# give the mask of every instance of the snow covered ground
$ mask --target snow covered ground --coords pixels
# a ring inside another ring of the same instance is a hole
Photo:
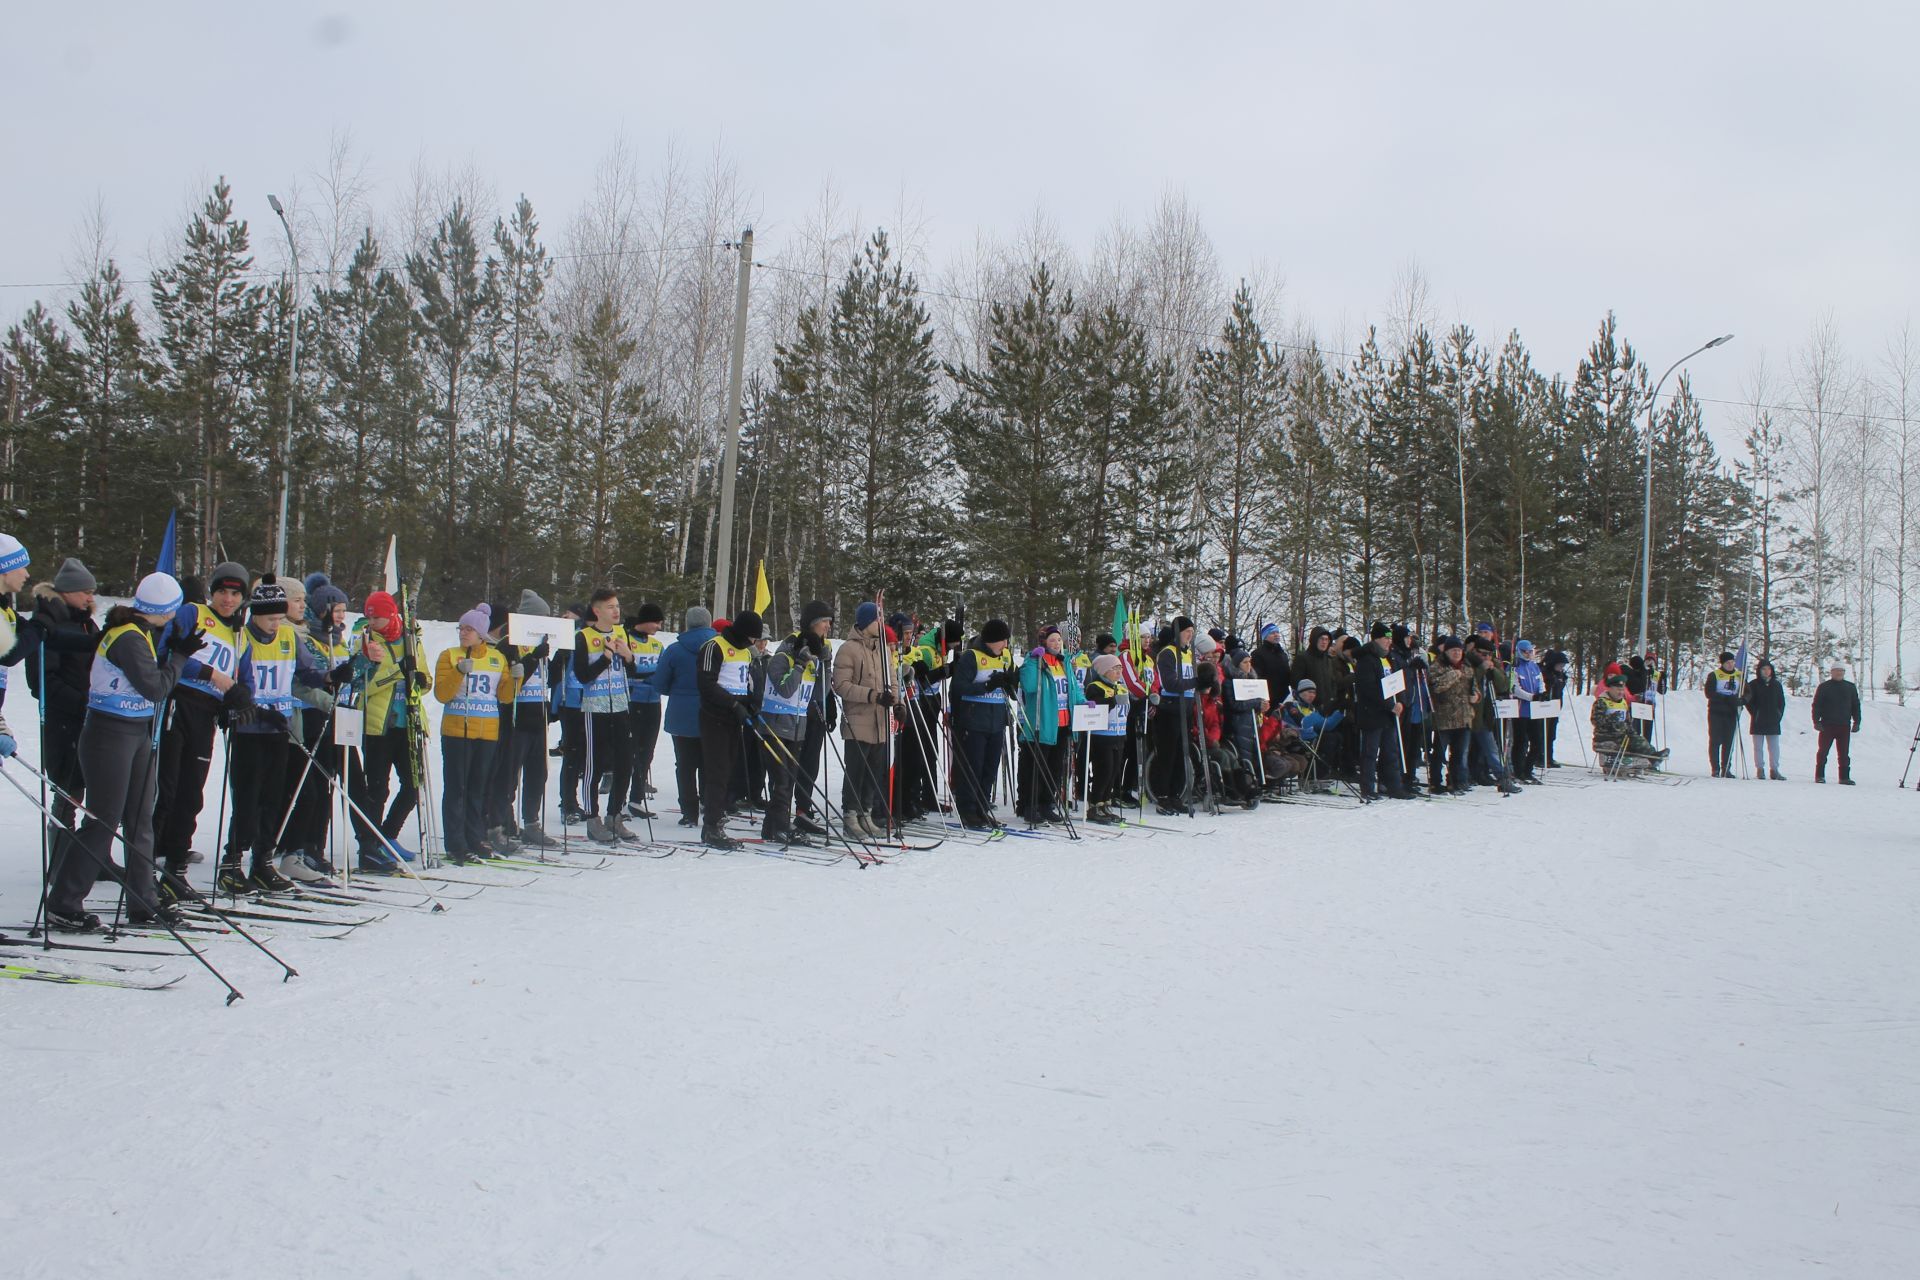
[[[1603,783],[1576,768],[1525,794],[1336,811],[1280,804],[1194,823],[1209,834],[945,847],[864,872],[743,855],[618,860],[607,869],[490,890],[439,915],[400,911],[339,941],[274,935],[303,976],[289,983],[241,942],[210,949],[248,997],[229,1009],[203,972],[160,994],[0,982],[0,1271],[19,1276],[1278,1277],[1900,1277],[1920,1271],[1920,794],[1895,790],[1916,715],[1869,703],[1854,788],[1811,786],[1811,736],[1789,733],[1788,782]],[[31,811],[1,790],[0,921],[29,918],[38,856]],[[1678,770],[1705,774],[1699,712],[1685,704],[1670,727]],[[666,751],[655,774],[671,805]]]

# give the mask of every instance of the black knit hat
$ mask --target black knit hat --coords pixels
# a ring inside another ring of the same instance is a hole
[[[1183,615],[1178,615],[1173,622],[1173,628],[1176,638],[1182,633],[1195,628],[1196,624],[1192,619]]]
[[[997,642],[1011,640],[1011,630],[1009,625],[1005,620],[994,618],[984,624],[981,633],[982,642],[989,644]]]
[[[256,618],[273,615],[284,615],[288,608],[288,597],[285,589],[272,573],[266,573],[253,589],[249,599],[249,612]]]
[[[731,619],[728,629],[732,639],[749,641],[761,638],[764,634],[764,624],[760,615],[752,610],[742,610]]]
[[[637,608],[634,618],[636,625],[650,623],[665,624],[665,614],[661,605],[652,601],[645,601]]]
[[[1373,639],[1386,638],[1392,634],[1391,629],[1383,621],[1375,621],[1369,629],[1369,637]]]

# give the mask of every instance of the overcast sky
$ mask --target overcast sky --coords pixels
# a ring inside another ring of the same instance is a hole
[[[723,145],[756,199],[766,251],[802,219],[826,177],[872,222],[885,221],[904,194],[922,210],[936,264],[984,231],[1010,235],[1039,207],[1082,249],[1120,212],[1143,219],[1163,188],[1183,189],[1206,222],[1228,280],[1263,263],[1286,280],[1285,304],[1331,333],[1381,317],[1398,271],[1417,260],[1443,320],[1466,319],[1491,343],[1518,327],[1543,368],[1569,372],[1609,307],[1655,369],[1712,335],[1734,330],[1739,341],[1694,363],[1696,391],[1733,400],[1761,350],[1779,367],[1823,312],[1863,363],[1909,315],[1920,269],[1920,173],[1913,72],[1920,27],[1912,4],[1099,4],[409,4],[377,5],[18,4],[9,14],[0,159],[8,180],[0,284],[63,279],[77,221],[102,200],[128,274],[142,274],[214,174],[226,173],[260,243],[273,222],[264,197],[320,167],[335,129],[350,129],[387,204],[415,162],[477,165],[506,199],[524,189],[556,232],[586,191],[597,158],[622,134],[648,167],[674,141],[696,156]],[[0,318],[12,320],[33,294],[0,289]],[[1723,409],[1711,415],[1724,447],[1737,433]]]

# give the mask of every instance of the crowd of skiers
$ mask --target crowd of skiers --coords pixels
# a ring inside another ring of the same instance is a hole
[[[735,848],[727,818],[758,816],[759,838],[791,848],[829,839],[882,842],[931,817],[991,834],[1002,796],[1027,824],[1060,823],[1077,800],[1092,824],[1116,824],[1135,805],[1178,816],[1203,803],[1257,806],[1266,795],[1346,790],[1363,801],[1461,794],[1483,785],[1514,796],[1552,767],[1570,669],[1566,652],[1499,640],[1490,624],[1425,645],[1406,627],[1375,623],[1364,638],[1317,626],[1293,656],[1274,622],[1251,642],[1185,618],[1080,645],[1058,626],[1045,626],[1018,655],[1008,623],[992,618],[970,635],[959,618],[929,624],[863,601],[836,645],[834,610],[810,601],[791,632],[774,636],[753,610],[715,621],[704,607],[687,609],[677,638],[663,643],[664,610],[604,588],[566,609],[537,645],[510,641],[509,614],[555,617],[535,591],[461,614],[456,644],[430,657],[394,594],[371,591],[350,627],[347,596],[323,574],[284,579],[223,562],[201,581],[155,573],[97,622],[94,576],[70,557],[24,601],[30,556],[17,539],[0,534],[0,695],[9,670],[23,670],[38,703],[50,822],[44,914],[55,930],[97,928],[83,901],[98,878],[122,879],[133,922],[177,922],[179,902],[199,896],[189,881],[218,732],[228,732],[215,884],[225,893],[277,893],[336,874],[328,853],[335,787],[344,788],[359,872],[392,873],[418,856],[407,835],[426,786],[427,698],[441,704],[439,838],[447,859],[461,863],[559,843],[545,827],[550,758],[557,756],[559,815],[598,843],[638,842],[633,821],[653,822],[653,767],[665,730],[680,822],[711,848]],[[1736,718],[1749,713],[1756,772],[1764,750],[1777,779],[1784,692],[1766,659],[1748,681],[1727,653],[1705,681],[1713,774],[1728,777]],[[1607,668],[1589,717],[1598,763],[1617,772],[1656,766],[1666,756],[1639,731],[1635,709],[1668,693],[1652,654]],[[1812,700],[1820,741],[1817,781],[1837,746],[1841,783],[1851,783],[1847,736],[1859,726],[1859,696],[1838,667]],[[821,783],[827,751],[842,763],[838,799]],[[0,760],[13,755],[16,740],[0,717]]]

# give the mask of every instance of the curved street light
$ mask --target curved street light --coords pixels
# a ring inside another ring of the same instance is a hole
[[[1650,578],[1652,463],[1658,397],[1668,377],[1693,357],[1732,341],[1734,334],[1726,334],[1711,340],[1677,360],[1662,374],[1649,401],[1644,470],[1643,537],[1641,552],[1641,588],[1638,637],[1633,654],[1644,655],[1648,638]]]

